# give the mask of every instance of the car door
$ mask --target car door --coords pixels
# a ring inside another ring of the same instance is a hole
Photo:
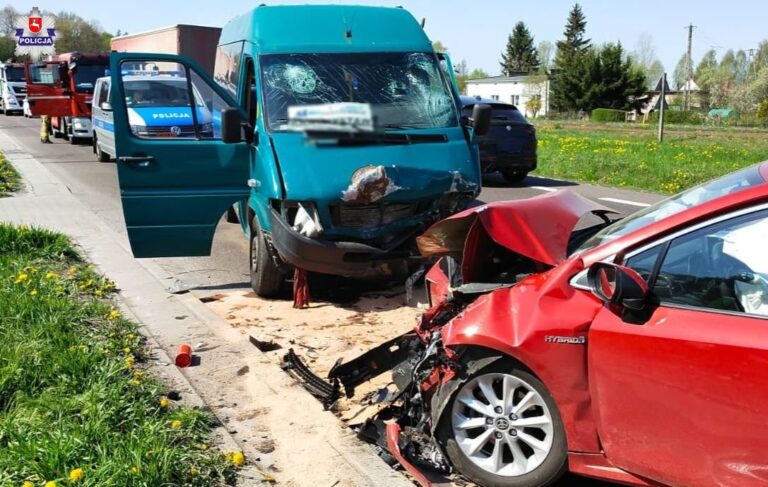
[[[233,203],[249,195],[249,148],[247,142],[224,143],[217,128],[224,108],[239,106],[194,61],[181,56],[154,54],[112,53],[110,61],[111,85],[111,104],[114,126],[114,142],[123,211],[130,243],[135,257],[201,256],[210,254],[214,231],[221,216]],[[139,77],[140,89],[126,88],[124,81],[125,76]],[[145,80],[154,78],[154,85]]]
[[[110,93],[111,78],[104,78],[97,81],[97,87],[94,94],[94,101],[92,107],[93,128],[102,151],[106,152],[111,156],[115,154],[114,145],[114,131],[113,110],[111,106],[109,93]]]
[[[729,217],[658,243],[626,259],[625,264],[649,279],[657,304],[646,321],[640,324],[625,323],[611,307],[604,307],[595,318],[589,332],[589,380],[599,426],[600,439],[607,457],[617,467],[671,485],[764,485],[768,480],[768,437],[765,425],[768,409],[768,264],[762,247],[768,238],[768,209]]]
[[[26,62],[25,67],[27,86],[27,98],[31,113],[36,116],[47,115],[53,117],[69,116],[71,111],[70,100],[70,94],[68,79],[67,62],[44,62],[38,63]]]

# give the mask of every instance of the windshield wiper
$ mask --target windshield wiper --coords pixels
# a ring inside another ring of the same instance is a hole
[[[354,132],[335,130],[305,130],[307,138],[321,141],[336,142],[338,145],[349,146],[375,144],[392,145],[406,145],[422,143],[444,143],[448,141],[446,134],[412,134],[406,133],[378,132]]]

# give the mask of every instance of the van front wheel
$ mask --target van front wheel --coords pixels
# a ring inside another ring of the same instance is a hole
[[[280,291],[283,278],[269,251],[268,245],[259,224],[258,219],[254,216],[251,223],[250,242],[250,276],[252,289],[259,297],[276,297]]]

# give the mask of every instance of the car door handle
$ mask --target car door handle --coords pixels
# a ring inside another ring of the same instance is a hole
[[[140,167],[147,167],[150,163],[154,161],[154,157],[149,155],[146,156],[123,156],[118,158],[118,162],[119,161],[123,163],[132,165],[136,165]]]

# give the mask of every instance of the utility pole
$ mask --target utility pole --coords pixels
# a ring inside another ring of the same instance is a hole
[[[687,78],[683,86],[685,90],[684,95],[684,110],[690,110],[690,81],[693,75],[692,46],[692,40],[693,30],[696,26],[691,23],[685,27],[688,31],[687,61],[686,59],[687,66],[686,75]]]
[[[754,52],[758,49],[752,48],[748,49],[747,50],[747,51],[749,55],[748,59],[749,69],[752,75],[756,75],[756,72],[755,67],[753,64],[753,58]],[[748,79],[750,77],[748,72]]]

